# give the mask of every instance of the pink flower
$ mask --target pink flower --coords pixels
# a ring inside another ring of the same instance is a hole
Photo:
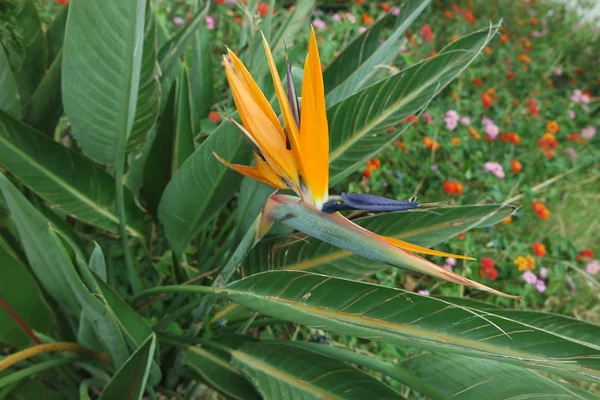
[[[484,165],[484,169],[486,172],[490,172],[494,174],[497,178],[501,179],[505,179],[505,174],[503,168],[499,163],[495,162],[486,162]]]
[[[342,21],[342,17],[340,13],[334,13],[332,17],[334,21],[340,22]]]
[[[319,19],[314,19],[312,25],[313,23],[314,28],[318,30],[323,30],[326,28],[326,24],[323,20]]]
[[[581,130],[581,137],[585,139],[591,139],[596,135],[596,131],[595,127],[591,126],[589,126]]]
[[[568,110],[568,116],[570,119],[574,119],[576,118],[576,114],[575,111],[571,110]]]
[[[398,7],[393,7],[390,12],[393,16],[398,16],[400,13],[400,8]]]
[[[431,294],[430,293],[428,290],[418,290],[417,292],[418,294],[427,296]]]
[[[456,265],[457,261],[455,258],[454,258],[448,257],[450,258],[446,258],[445,263],[445,264],[450,266],[453,267]]]
[[[482,123],[486,126],[492,124],[490,125],[494,125],[493,121],[489,118],[487,117],[483,117],[482,119]]]
[[[575,162],[577,157],[577,153],[575,149],[571,147],[566,149],[565,148],[565,153],[566,153],[568,157],[570,162],[573,163]]]
[[[367,30],[367,28],[363,26],[361,26],[358,28],[358,32],[362,34],[363,33]]]
[[[579,89],[575,89],[572,94],[571,99],[573,103],[585,105],[589,104],[590,100],[590,96],[584,93],[580,90]]]
[[[216,23],[216,21],[214,17],[208,16],[206,17],[205,18],[205,22],[208,30],[214,30]]]
[[[459,114],[455,111],[454,110],[450,110],[446,112],[445,117],[445,121],[447,129],[452,130],[454,130],[457,126],[458,121],[460,118]]]
[[[485,130],[486,134],[491,138],[489,139],[495,140],[497,137],[499,133],[499,129],[493,122],[491,123],[490,123],[485,126]]]
[[[349,22],[353,24],[356,23],[356,18],[353,14],[349,13],[346,13],[345,15]]]
[[[427,124],[431,124],[433,121],[433,116],[429,113],[424,113],[423,112],[422,117],[425,121]]]
[[[540,279],[534,285],[536,289],[539,293],[544,293],[546,290],[546,285],[544,281]]]
[[[173,23],[178,26],[183,24],[184,23],[184,19],[181,17],[174,17],[173,19]]]
[[[587,263],[587,264],[584,269],[587,273],[591,275],[595,275],[599,273],[600,271],[600,263],[599,261],[594,259]]]
[[[467,117],[462,117],[461,116],[460,121],[464,126],[470,126],[471,124],[471,122],[469,118]]]
[[[539,275],[541,279],[546,280],[548,276],[548,269],[545,267],[541,267],[540,270]]]
[[[522,276],[523,280],[527,283],[533,285],[538,281],[538,277],[532,271],[528,270],[522,274]]]
[[[561,76],[563,75],[563,71],[562,67],[559,66],[555,68],[554,71],[555,76]]]

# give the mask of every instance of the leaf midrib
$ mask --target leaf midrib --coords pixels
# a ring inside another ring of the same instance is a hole
[[[65,190],[79,200],[93,209],[98,213],[116,224],[115,229],[118,228],[119,221],[116,215],[112,214],[82,193],[76,190],[56,175],[45,168],[29,155],[7,140],[5,136],[0,136],[0,138],[6,145],[10,149],[37,170],[44,175],[48,177]],[[135,236],[142,237],[141,233],[136,230],[132,227],[128,225],[127,228],[130,233]],[[0,123],[0,124],[5,131],[6,127]],[[68,209],[63,211],[69,213]]]

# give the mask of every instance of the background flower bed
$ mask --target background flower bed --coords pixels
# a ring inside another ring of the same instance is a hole
[[[501,7],[497,2],[466,2],[434,4],[415,22],[401,54],[392,65],[379,66],[381,76],[392,73],[428,56],[458,36],[503,17],[503,32],[478,60],[433,102],[423,115],[408,119],[404,124],[414,124],[400,137],[394,140],[394,133],[403,126],[389,127],[390,146],[366,164],[359,167],[351,179],[336,186],[337,191],[360,191],[404,199],[416,194],[424,202],[449,200],[451,204],[508,202],[522,206],[511,220],[492,229],[471,232],[441,246],[440,250],[469,254],[478,258],[478,262],[457,262],[437,259],[439,263],[508,293],[524,295],[525,301],[516,303],[471,292],[469,296],[511,307],[542,309],[598,322],[598,263],[595,259],[598,252],[597,228],[600,220],[595,209],[598,202],[598,135],[594,134],[598,123],[598,32],[587,26],[578,26],[578,19],[559,5],[547,2],[519,2],[517,7]],[[395,13],[394,5],[374,2],[330,3],[315,11],[312,22],[318,32],[324,64],[331,62],[339,51],[382,13]],[[235,48],[242,30],[239,23],[248,23],[238,7],[223,0],[214,5],[205,22],[213,34],[214,76],[215,96],[226,104],[227,88],[219,61],[225,45]],[[368,279],[375,282],[433,294],[463,294],[461,288],[395,270],[386,270]],[[190,3],[164,1],[159,3],[167,29],[176,30],[188,22]],[[401,356],[395,348],[347,337],[337,339],[393,358]],[[273,337],[306,335],[317,341],[327,340],[319,330],[295,332],[288,327],[280,331],[256,330],[256,334]],[[219,113],[227,114],[232,111],[218,105],[203,125],[203,133],[209,133],[220,121]],[[60,7],[47,1],[48,19]],[[257,8],[258,14],[266,14],[269,5],[263,4]],[[304,49],[305,43],[297,42],[288,45]]]

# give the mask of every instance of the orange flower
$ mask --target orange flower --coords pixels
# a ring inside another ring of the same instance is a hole
[[[554,135],[549,133],[545,133],[542,138],[538,140],[538,148],[544,151],[548,160],[554,157],[552,150],[557,148],[559,144],[557,140]]]
[[[208,119],[213,122],[217,124],[221,122],[221,119],[219,114],[215,111],[211,111],[208,116]]]
[[[570,133],[572,134],[567,134],[566,137],[567,140],[575,142],[579,144],[583,144],[586,142],[580,137],[582,136],[578,133]]]
[[[520,18],[517,18],[516,23],[517,21],[517,25],[522,26],[523,26],[525,22]]]
[[[376,170],[380,168],[381,164],[379,159],[377,158],[371,158],[366,164],[366,168],[370,170]]]
[[[511,160],[510,163],[511,168],[514,174],[521,172],[523,167],[522,166],[521,162],[517,160]]]
[[[440,147],[438,142],[434,140],[429,137],[424,137],[423,140],[423,144],[424,144],[426,148],[433,149],[431,150],[437,151],[439,148]]]
[[[460,38],[456,35],[455,35],[451,37],[450,41],[451,43],[455,42]]]
[[[464,17],[467,22],[473,25],[474,23],[475,25],[476,20],[471,10],[466,10],[464,14]]]
[[[453,15],[452,11],[448,10],[445,10],[443,14],[444,18],[449,19],[453,17]]]
[[[547,253],[547,251],[545,245],[540,242],[534,242],[532,245],[532,249],[534,253],[535,256],[540,257],[544,257]]]
[[[518,55],[520,56],[518,58],[520,62],[525,63],[531,63],[532,60],[531,59],[528,55],[523,53],[524,54]]]
[[[465,239],[466,235],[467,234],[463,232],[463,233],[458,234],[457,237],[458,239],[463,240]]]
[[[263,2],[260,2],[257,6],[257,11],[261,17],[265,17],[268,14],[269,10],[269,6]]]
[[[437,56],[438,52],[434,50],[433,50],[429,53],[429,57],[433,57]]]
[[[492,99],[493,101],[497,100],[497,94],[495,90],[496,89],[491,88],[486,91],[486,92]]]
[[[530,52],[531,50],[531,42],[529,40],[525,40],[524,45],[523,43],[524,51],[526,52]]]
[[[478,140],[480,139],[480,135],[475,128],[471,127],[468,128],[470,134],[471,134],[474,139]]]
[[[549,121],[546,126],[546,131],[551,134],[554,135],[560,131],[560,125],[554,120],[550,121]]]
[[[504,224],[508,224],[511,223],[513,218],[512,216],[509,216],[502,220],[503,225]]]
[[[537,17],[531,17],[530,22],[532,26],[537,26],[539,23],[539,21]]]
[[[418,121],[418,116],[416,115],[411,115],[400,122],[403,124],[412,123],[413,125],[417,125]]]
[[[500,42],[504,44],[506,44],[510,39],[508,35],[506,34],[502,34],[500,37]]]
[[[484,53],[487,55],[491,55],[492,53],[493,52],[491,47],[487,46],[484,49]]]
[[[407,152],[408,150],[403,141],[399,141],[395,143],[395,146],[401,149],[402,151]]]
[[[453,137],[451,140],[452,145],[455,146],[455,147],[460,145],[461,139],[458,137]]]
[[[550,214],[549,210],[546,207],[544,203],[540,202],[535,202],[532,204],[532,208],[540,219],[546,220],[549,218]]]
[[[355,0],[356,3],[362,5],[364,5],[364,0]]]
[[[447,181],[443,183],[443,187],[446,194],[451,195],[461,195],[463,192],[463,187],[461,183],[453,181]]]
[[[477,87],[479,87],[483,86],[484,83],[482,79],[478,78],[474,78],[472,81],[472,84]]]
[[[575,66],[577,67],[574,67],[574,72],[577,74],[581,74],[585,71],[584,70],[582,67],[578,66]]]
[[[500,139],[504,142],[508,142],[513,144],[515,145],[519,145],[521,144],[521,140],[519,135],[515,133],[504,133],[500,135]]]
[[[237,17],[233,17],[235,18],[233,19],[235,23],[239,24],[241,27],[243,24],[243,19],[239,16],[235,16]]]
[[[519,271],[532,270],[536,269],[536,264],[535,259],[531,256],[530,255],[523,257],[524,256],[519,256],[514,260],[515,266],[516,264],[519,270]]]
[[[480,96],[483,103],[483,107],[486,109],[489,109],[492,105],[493,101],[491,97],[486,93],[485,92],[480,95]]]
[[[361,15],[361,19],[363,23],[365,26],[369,26],[374,22],[374,18],[373,17],[366,13],[362,13]]]
[[[391,9],[391,7],[389,3],[385,2],[381,4],[380,8],[385,12],[389,12]]]

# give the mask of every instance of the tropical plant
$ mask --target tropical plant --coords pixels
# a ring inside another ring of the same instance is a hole
[[[91,398],[194,397],[206,386],[228,398],[404,398],[378,377],[386,376],[430,398],[502,398],[531,396],[593,398],[575,383],[600,380],[599,327],[557,315],[503,309],[466,298],[429,297],[368,282],[368,276],[389,266],[423,273],[495,295],[511,297],[447,270],[413,253],[449,256],[429,248],[470,229],[492,225],[512,214],[516,207],[504,204],[451,207],[353,194],[328,197],[329,186],[340,181],[411,126],[404,120],[423,111],[431,100],[477,57],[499,28],[496,24],[452,42],[436,55],[387,77],[373,67],[391,61],[408,28],[429,2],[407,1],[396,18],[387,13],[361,34],[322,73],[316,34],[312,31],[307,45],[295,38],[308,31],[313,2],[304,0],[274,16],[274,0],[263,20],[255,16],[256,1],[237,4],[246,17],[237,52],[230,51],[214,77],[210,34],[203,24],[208,8],[200,8],[189,23],[170,36],[149,0],[72,1],[44,32],[33,0],[27,0],[14,10],[14,34],[0,46],[0,141],[2,217],[0,303],[0,341],[7,351],[0,361],[0,398]],[[343,348],[301,340],[321,336],[321,331],[384,342],[417,356],[394,364]],[[226,73],[233,96],[218,105],[225,120],[215,128],[206,121],[217,97],[211,81]],[[308,53],[302,74],[293,64]],[[393,30],[380,46],[384,26]],[[286,71],[286,88],[280,80],[278,70]],[[387,128],[401,124],[402,128],[390,135]],[[291,323],[296,327],[291,339],[286,333]]]

